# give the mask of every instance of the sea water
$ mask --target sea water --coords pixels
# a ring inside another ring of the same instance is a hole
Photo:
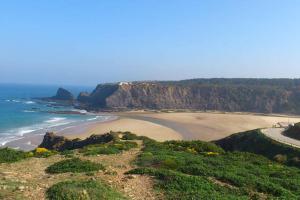
[[[56,86],[21,85],[15,84],[0,84],[0,147],[11,141],[21,139],[27,134],[33,134],[37,132],[44,133],[47,131],[57,131],[76,124],[84,122],[88,122],[96,120],[107,120],[107,116],[96,115],[87,113],[83,110],[76,110],[71,106],[66,106],[56,105],[55,102],[45,102],[35,99],[39,97],[47,97],[54,96],[58,87]],[[81,91],[90,91],[93,89],[89,87],[70,86],[65,88],[72,92],[76,96]],[[83,113],[81,114],[57,114],[56,111],[75,111]]]

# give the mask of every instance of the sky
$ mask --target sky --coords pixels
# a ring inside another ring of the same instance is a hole
[[[99,83],[142,80],[179,80],[183,79],[220,77],[227,78],[296,78],[300,77],[300,0],[160,0],[45,0],[41,1],[33,0],[0,0],[0,83],[60,84],[79,85],[94,85]]]

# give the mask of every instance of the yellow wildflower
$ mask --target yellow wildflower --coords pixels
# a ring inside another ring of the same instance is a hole
[[[49,152],[49,150],[45,148],[36,148],[35,152],[36,150],[36,153],[44,153]]]
[[[198,152],[193,148],[187,148],[186,151],[190,153],[197,154]]]
[[[219,155],[219,153],[215,152],[207,152],[206,155],[213,156]]]

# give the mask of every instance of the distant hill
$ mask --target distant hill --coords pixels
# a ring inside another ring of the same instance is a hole
[[[284,133],[284,135],[286,135],[287,136],[295,139],[300,140],[300,123],[296,123],[295,125],[288,128]]]
[[[248,131],[231,135],[231,136],[225,138],[214,142],[214,143],[218,145],[227,151],[240,151],[253,153],[261,155],[273,160],[300,167],[300,149],[295,148],[278,142],[271,139],[262,134],[260,130],[251,130],[253,131]]]
[[[186,109],[209,110],[213,110],[235,112],[249,112],[272,113],[281,113],[300,114],[300,79],[191,79],[193,80],[173,81],[158,81],[106,84],[99,84],[91,94],[83,93],[78,96],[78,100],[83,107],[96,110],[105,108],[114,109],[124,108],[129,109],[135,108],[140,109]]]

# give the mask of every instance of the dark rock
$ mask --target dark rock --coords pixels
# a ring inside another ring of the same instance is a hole
[[[90,94],[86,92],[82,92],[78,95],[77,100],[81,103],[87,103],[90,99]]]
[[[59,151],[69,150],[81,148],[88,145],[106,143],[111,141],[115,138],[114,137],[113,135],[109,133],[101,135],[92,135],[89,137],[83,140],[77,138],[72,140],[65,138],[66,137],[56,135],[52,132],[47,132],[44,137],[42,142],[39,146],[39,147],[46,148],[50,150],[54,150]]]
[[[55,96],[50,97],[34,98],[36,99],[49,102],[49,105],[46,106],[50,107],[58,106],[73,105],[75,101],[75,100],[72,94],[68,90],[61,88],[59,88]]]
[[[56,95],[52,97],[51,98],[51,99],[65,101],[73,101],[74,99],[73,95],[72,94],[72,93],[67,90],[63,88],[59,88],[57,91]]]
[[[297,140],[300,140],[300,123],[295,123],[297,124],[291,125],[284,131],[284,135],[288,137],[290,137]]]

